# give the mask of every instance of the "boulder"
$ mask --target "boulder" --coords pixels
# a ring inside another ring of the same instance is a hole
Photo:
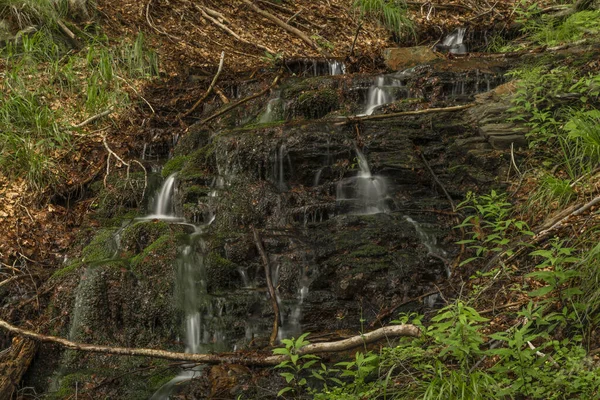
[[[417,47],[395,48],[391,48],[385,49],[383,53],[385,65],[392,70],[398,71],[413,67],[417,65],[429,63],[438,59],[440,57],[432,50],[427,46],[415,46]]]

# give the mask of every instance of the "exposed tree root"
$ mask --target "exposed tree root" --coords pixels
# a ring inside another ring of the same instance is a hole
[[[273,366],[285,361],[288,357],[279,355],[271,355],[267,353],[246,353],[196,354],[172,352],[158,349],[114,347],[88,344],[73,342],[59,337],[43,335],[11,325],[4,320],[0,320],[0,328],[36,341],[57,344],[63,347],[75,350],[108,354],[130,356],[142,356],[180,361],[185,361],[209,364],[227,363],[258,366]],[[384,327],[365,334],[334,342],[309,344],[298,351],[298,355],[338,352],[348,350],[384,339],[407,336],[412,337],[420,337],[420,331],[418,327],[408,324],[403,324]]]

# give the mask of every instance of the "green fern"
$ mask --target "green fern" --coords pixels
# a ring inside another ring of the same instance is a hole
[[[355,0],[353,6],[355,8],[359,10],[363,16],[370,16],[378,20],[385,27],[389,30],[399,35],[406,33],[410,33],[414,34],[414,25],[407,15],[407,7],[405,1],[401,0]]]

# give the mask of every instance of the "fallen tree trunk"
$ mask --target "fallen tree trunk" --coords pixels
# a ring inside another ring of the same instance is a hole
[[[228,363],[257,366],[274,366],[286,360],[287,356],[271,355],[267,353],[232,353],[210,354],[195,354],[174,352],[157,349],[116,347],[79,343],[57,337],[44,335],[16,327],[0,319],[0,327],[18,335],[37,341],[57,344],[70,349],[81,351],[130,356],[142,356],[173,360],[210,364]],[[352,349],[367,344],[376,342],[380,340],[404,336],[417,337],[421,334],[417,326],[407,324],[384,327],[365,334],[334,342],[327,342],[310,344],[300,349],[297,354],[311,354],[337,352]]]
[[[12,346],[0,353],[0,399],[11,399],[17,387],[28,368],[34,356],[37,349],[37,343],[27,338],[15,337],[12,341]]]

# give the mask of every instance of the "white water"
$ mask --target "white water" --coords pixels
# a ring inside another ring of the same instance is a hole
[[[386,76],[384,75],[377,77],[373,85],[369,87],[367,95],[367,100],[364,111],[361,115],[371,115],[378,107],[392,103],[397,100],[397,92],[401,91],[397,88],[405,87],[400,79],[398,79],[402,74],[401,72],[398,77],[391,75]],[[408,91],[404,94],[408,97]]]
[[[447,256],[447,252],[438,245],[436,236],[430,233],[418,222],[413,219],[409,216],[404,216],[405,220],[409,222],[414,226],[418,236],[423,244],[428,249],[428,254],[433,256],[444,261],[447,277],[449,278],[451,274],[448,264],[445,260]]]
[[[386,203],[387,195],[387,182],[382,176],[372,175],[366,158],[363,153],[356,149],[359,171],[357,176],[344,179],[338,183],[336,193],[336,200],[339,205],[348,205],[351,213],[358,215],[366,215],[389,212],[389,208]]]
[[[281,144],[278,148],[274,153],[272,164],[272,178],[279,191],[286,191],[288,188],[285,177],[285,173],[286,165],[291,171],[292,167],[291,159],[287,153],[285,144]]]
[[[345,74],[345,72],[346,68],[344,63],[339,61],[329,61],[329,74],[332,75],[340,75]]]
[[[142,220],[151,219],[158,219],[168,221],[183,221],[183,219],[175,216],[173,206],[173,197],[175,189],[175,183],[176,173],[173,173],[164,181],[154,201],[154,206],[153,211],[151,214],[141,218]]]
[[[184,317],[184,324],[183,329],[184,335],[185,353],[201,353],[216,349],[221,351],[230,350],[225,348],[225,336],[223,332],[221,320],[222,308],[218,299],[214,299],[207,293],[206,280],[206,244],[203,239],[203,234],[215,219],[215,215],[212,209],[208,211],[208,215],[204,216],[204,225],[194,225],[175,215],[173,205],[173,198],[175,183],[175,173],[166,179],[158,193],[156,200],[153,214],[143,219],[160,219],[193,227],[193,233],[186,238],[188,243],[179,248],[176,263],[177,276],[176,281],[176,292]],[[184,366],[183,370],[174,378],[163,386],[152,396],[150,400],[168,400],[178,385],[199,375],[202,371],[202,367]],[[218,188],[224,185],[222,180],[218,179],[212,184]],[[214,189],[209,197],[214,197],[218,194]]]
[[[268,123],[280,120],[282,116],[283,112],[282,108],[283,104],[279,92],[275,92],[274,96],[268,102],[265,111],[261,115],[258,120],[259,123]]]
[[[444,38],[443,45],[447,47],[450,53],[457,54],[463,54],[467,52],[467,48],[463,42],[464,36],[466,29],[462,27],[456,30]]]

